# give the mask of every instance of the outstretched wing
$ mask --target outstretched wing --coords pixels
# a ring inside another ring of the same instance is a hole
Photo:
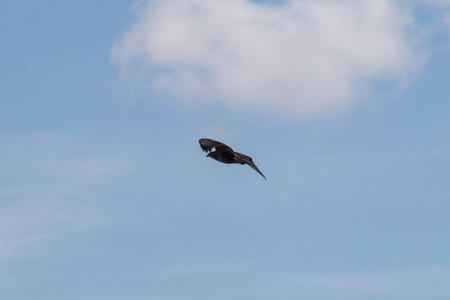
[[[235,152],[235,157],[243,163],[244,163],[248,165],[256,171],[266,180],[267,180],[266,178],[253,162],[252,158],[248,156],[241,153]]]
[[[201,147],[203,151],[208,152],[209,152],[214,148],[216,148],[216,150],[221,151],[228,152],[232,154],[234,152],[230,147],[225,144],[221,143],[221,142],[210,139],[205,138],[201,138],[199,141]]]

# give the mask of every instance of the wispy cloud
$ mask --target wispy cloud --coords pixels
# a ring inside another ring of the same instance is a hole
[[[427,1],[431,4],[441,6],[450,6],[450,1],[448,0],[430,0],[432,1]]]
[[[0,259],[4,259],[22,256],[27,250],[46,241],[64,237],[74,231],[84,231],[99,228],[109,224],[108,217],[99,207],[108,198],[108,187],[113,185],[123,176],[140,168],[136,154],[135,145],[105,140],[100,142],[70,135],[37,133],[35,134],[20,134],[0,135],[2,143],[2,155],[0,159],[0,168],[4,171],[0,175]]]
[[[425,56],[416,48],[413,17],[394,0],[304,1],[288,1],[282,4],[255,3],[249,0],[218,1],[214,0],[165,0],[161,1],[149,1],[137,9],[136,19],[131,28],[113,48],[112,59],[120,68],[122,79],[128,82],[142,82],[154,93],[170,96],[186,103],[209,103],[217,101],[231,108],[247,108],[286,112],[298,115],[330,113],[342,110],[353,104],[365,89],[378,80],[400,83],[421,66]]]
[[[443,266],[426,266],[398,269],[371,271],[360,271],[340,273],[329,273],[325,272],[317,273],[275,271],[265,268],[254,262],[232,262],[189,265],[184,264],[153,270],[148,280],[159,282],[163,281],[177,282],[181,279],[190,281],[190,288],[195,288],[196,285],[203,286],[203,295],[214,295],[213,299],[218,299],[222,296],[230,297],[261,296],[274,298],[293,299],[304,297],[319,299],[334,299],[338,296],[350,299],[390,299],[397,297],[412,299],[427,299],[431,296],[438,297],[450,297],[450,288],[447,284],[450,280],[450,268]],[[223,284],[217,283],[204,288],[204,283],[215,277],[220,277]],[[177,296],[177,292],[168,295]]]
[[[148,279],[153,280],[165,280],[188,279],[196,279],[203,280],[205,276],[209,278],[214,277],[232,276],[250,271],[254,268],[254,263],[246,261],[238,262],[230,261],[232,262],[218,262],[206,264],[180,264],[151,270],[148,275]]]
[[[450,268],[430,266],[432,267],[420,267],[398,270],[393,270],[374,272],[365,272],[357,274],[323,275],[312,275],[294,276],[291,278],[294,283],[305,287],[338,291],[344,292],[374,295],[403,296],[413,295],[418,296],[450,296],[450,288],[447,283],[450,282]]]
[[[77,225],[76,219],[63,214],[50,204],[47,198],[40,201],[31,200],[23,193],[14,193],[15,201],[9,204],[2,203],[0,215],[0,259],[16,258],[21,256],[24,250],[40,243],[56,237],[65,228]],[[31,189],[27,193],[34,193]],[[9,201],[8,197],[2,201]],[[0,191],[4,195],[4,191]]]

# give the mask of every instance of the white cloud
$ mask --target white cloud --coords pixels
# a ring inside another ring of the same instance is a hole
[[[138,9],[136,20],[132,27],[114,47],[111,59],[120,67],[122,79],[130,84],[143,83],[155,94],[173,97],[185,103],[204,103],[219,102],[231,108],[248,108],[287,112],[299,115],[334,112],[347,108],[373,83],[379,80],[386,80],[396,83],[402,82],[423,63],[424,56],[416,48],[411,33],[414,28],[413,17],[393,0],[357,0],[289,1],[283,4],[260,4],[245,0],[151,0]]]

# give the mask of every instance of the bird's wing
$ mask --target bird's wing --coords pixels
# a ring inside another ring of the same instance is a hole
[[[248,156],[241,153],[236,152],[235,154],[237,159],[242,161],[244,163],[248,165],[256,171],[266,180],[267,180],[266,178],[253,162],[252,158]]]
[[[201,147],[203,151],[208,152],[210,152],[214,147],[218,151],[228,152],[229,153],[234,154],[234,151],[228,146],[227,145],[217,141],[210,139],[205,138],[201,138],[199,141]]]

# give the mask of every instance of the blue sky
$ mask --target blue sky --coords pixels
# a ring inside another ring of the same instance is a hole
[[[158,0],[152,1],[3,1],[0,5],[1,68],[0,73],[0,169],[0,295],[2,299],[126,300],[255,299],[448,299],[450,295],[450,242],[449,199],[450,135],[449,131],[450,1],[354,0],[338,1]],[[196,141],[202,137],[215,138],[252,157],[268,182],[247,166],[221,164],[206,157]]]

